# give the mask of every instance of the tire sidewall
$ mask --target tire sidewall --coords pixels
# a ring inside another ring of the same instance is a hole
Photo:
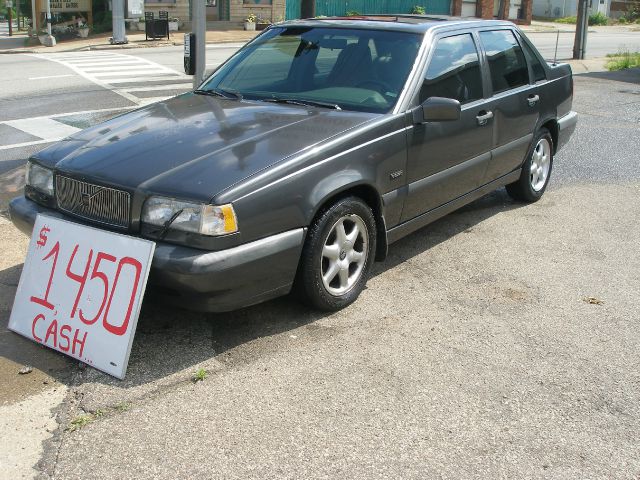
[[[376,225],[373,213],[366,203],[355,197],[346,197],[338,201],[318,215],[309,230],[302,254],[300,277],[303,293],[307,300],[314,306],[321,309],[332,311],[341,309],[354,302],[364,288],[371,268],[376,246]],[[328,292],[322,280],[322,252],[326,239],[335,224],[342,216],[354,214],[361,218],[367,229],[368,239],[366,260],[359,278],[355,285],[343,295],[335,296]]]

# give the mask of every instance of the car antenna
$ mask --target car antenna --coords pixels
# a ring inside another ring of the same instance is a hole
[[[557,64],[557,54],[559,39],[559,35],[560,31],[558,27],[557,31],[556,42],[554,55],[554,59],[553,63],[556,64]]]

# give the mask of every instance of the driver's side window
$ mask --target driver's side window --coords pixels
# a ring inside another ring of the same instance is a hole
[[[478,53],[471,34],[463,34],[444,38],[438,40],[433,54],[430,60],[420,92],[420,103],[431,97],[442,97],[456,99],[462,104],[483,98],[482,80]]]

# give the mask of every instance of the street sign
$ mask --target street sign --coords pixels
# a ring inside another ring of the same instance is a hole
[[[155,246],[153,242],[93,228],[45,215],[37,216],[10,318],[9,329],[26,337],[77,359],[118,378],[124,378]]]

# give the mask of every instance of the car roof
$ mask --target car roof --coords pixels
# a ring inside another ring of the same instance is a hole
[[[342,17],[320,17],[298,20],[292,20],[277,24],[277,26],[293,27],[291,26],[304,27],[347,28],[357,29],[380,30],[399,31],[415,33],[424,33],[430,30],[445,30],[461,28],[469,28],[491,26],[514,26],[513,22],[497,20],[482,20],[474,18],[467,18],[442,15],[428,15],[389,14],[385,15],[369,15]]]

